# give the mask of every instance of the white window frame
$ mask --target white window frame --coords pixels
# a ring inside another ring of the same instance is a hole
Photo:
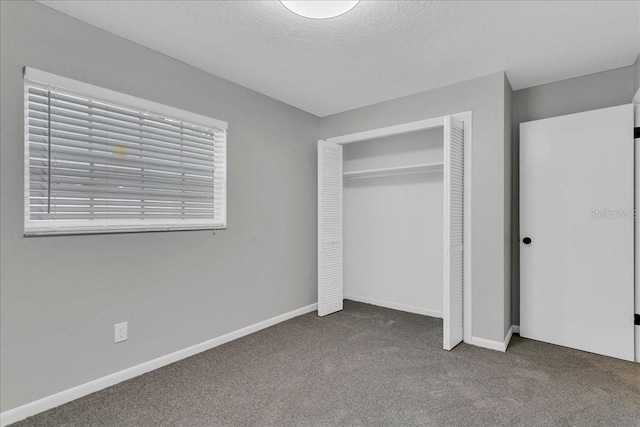
[[[215,230],[226,229],[227,189],[227,156],[225,151],[223,173],[218,176],[222,183],[223,195],[215,200],[222,203],[221,218],[214,223],[213,219],[147,219],[143,220],[119,219],[57,220],[31,220],[30,211],[29,129],[28,83],[42,84],[58,89],[140,111],[152,115],[223,131],[226,139],[228,135],[228,126],[227,122],[122,93],[25,66],[24,73],[24,211],[24,236],[112,233],[159,231],[194,230]]]

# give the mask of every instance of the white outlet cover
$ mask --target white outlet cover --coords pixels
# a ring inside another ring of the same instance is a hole
[[[128,323],[127,322],[123,322],[114,325],[114,343],[118,343],[124,341],[128,340],[127,339],[128,332],[127,331],[128,327]]]

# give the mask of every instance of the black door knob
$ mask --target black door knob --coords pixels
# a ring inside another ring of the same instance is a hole
[[[524,238],[523,239],[523,243],[528,245],[531,244],[532,240],[530,237],[526,237]]]

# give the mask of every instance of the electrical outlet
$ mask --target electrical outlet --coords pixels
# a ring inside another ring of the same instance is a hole
[[[119,323],[114,325],[114,343],[118,343],[127,340],[127,333],[128,323],[126,322],[122,322],[124,323]]]

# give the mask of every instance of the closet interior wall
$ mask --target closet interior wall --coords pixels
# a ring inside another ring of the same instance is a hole
[[[443,144],[443,127],[388,137],[344,144],[344,298],[442,318],[443,305]],[[416,172],[399,171],[389,175],[366,174],[359,176],[349,174],[353,172],[405,167],[414,165],[429,165]]]

